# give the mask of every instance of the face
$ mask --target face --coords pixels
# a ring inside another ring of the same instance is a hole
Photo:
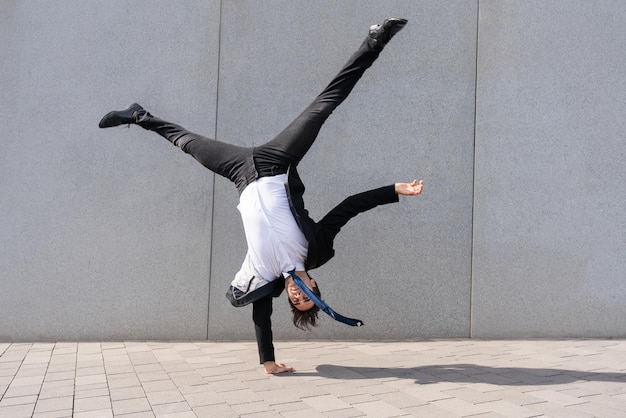
[[[292,303],[298,310],[302,311],[306,311],[310,309],[315,306],[313,302],[306,296],[294,282],[292,277],[290,275],[285,281],[285,286],[287,293],[288,297]],[[306,274],[297,274],[307,286],[310,290],[316,285],[314,280],[309,278]]]

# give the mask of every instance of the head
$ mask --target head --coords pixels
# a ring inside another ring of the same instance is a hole
[[[290,275],[285,281],[285,287],[288,299],[293,315],[293,322],[296,327],[305,330],[309,329],[317,325],[316,323],[318,316],[319,309],[300,289],[294,282]],[[306,272],[297,272],[298,275],[307,286],[310,289],[318,296],[322,296],[314,279],[310,278]]]

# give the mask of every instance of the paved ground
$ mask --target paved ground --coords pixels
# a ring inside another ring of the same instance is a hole
[[[276,343],[279,359],[295,367],[298,372],[268,377],[257,363],[256,343],[168,342],[37,343],[0,343],[0,417],[202,417],[350,417],[363,416],[384,417],[407,416],[430,417],[528,417],[539,416],[562,417],[626,417],[626,340],[493,341],[471,340],[439,340],[416,342],[280,342]]]

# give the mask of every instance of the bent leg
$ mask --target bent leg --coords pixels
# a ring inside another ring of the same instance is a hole
[[[310,148],[317,136],[323,124],[332,113],[347,97],[363,74],[379,56],[381,49],[372,38],[367,37],[361,45],[331,82],[301,114],[284,130],[269,142],[255,149],[254,154],[257,165],[271,165],[286,166],[290,164],[299,162]]]
[[[193,157],[205,167],[217,174],[225,177],[232,181],[239,187],[250,180],[255,178],[255,172],[252,160],[252,148],[238,146],[207,138],[189,131],[181,126],[155,117],[143,110],[136,115],[136,123],[144,129],[155,132]]]

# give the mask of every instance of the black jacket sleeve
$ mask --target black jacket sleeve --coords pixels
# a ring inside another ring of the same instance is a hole
[[[318,224],[324,229],[326,234],[330,234],[333,239],[340,230],[350,219],[363,212],[370,210],[377,206],[390,203],[398,202],[399,198],[395,191],[395,185],[390,185],[360,193],[347,198],[328,213]]]
[[[253,320],[255,327],[255,331],[261,365],[266,361],[275,361],[271,316],[273,311],[272,300],[272,296],[270,295],[253,302]]]
[[[395,185],[390,185],[354,195],[347,198],[333,209],[319,222],[312,225],[308,224],[308,228],[302,229],[309,242],[309,247],[306,264],[306,269],[313,269],[321,266],[334,257],[334,239],[344,225],[351,219],[360,213],[364,212],[380,205],[391,203],[399,201],[399,197],[395,192]]]

